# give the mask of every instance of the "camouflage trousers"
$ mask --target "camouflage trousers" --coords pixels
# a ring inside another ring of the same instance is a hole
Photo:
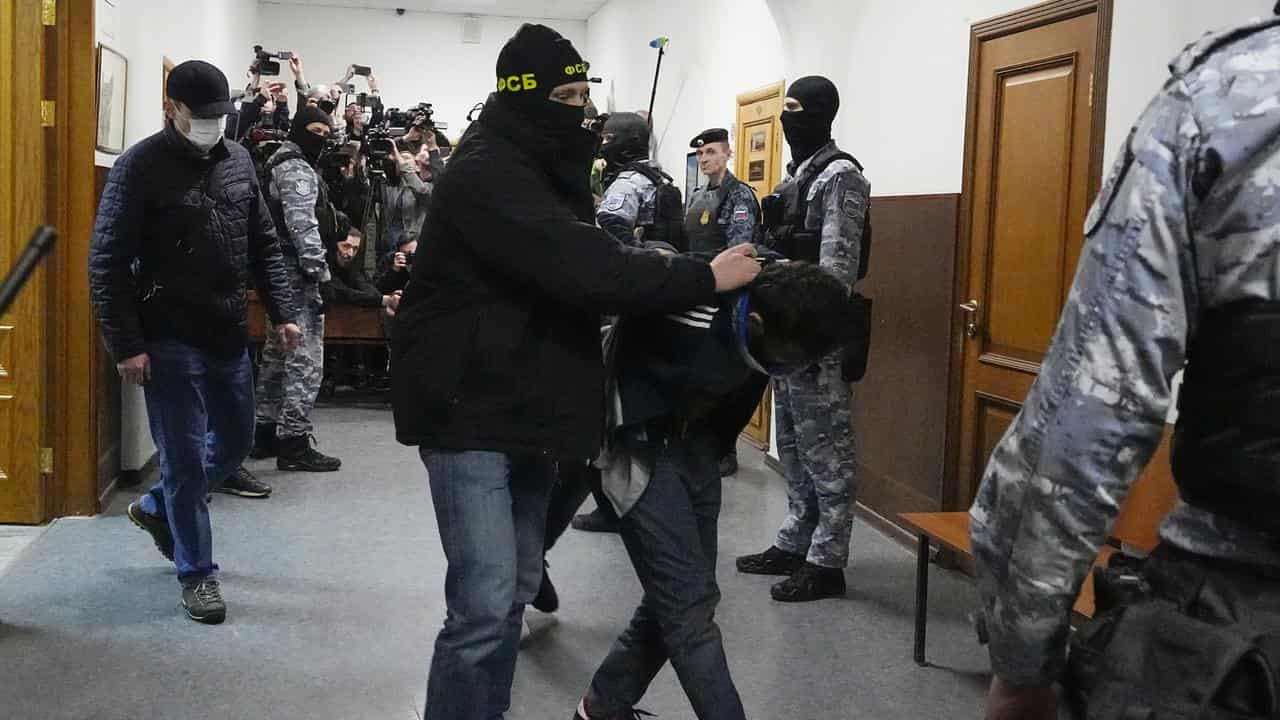
[[[323,379],[324,359],[324,317],[317,302],[306,302],[297,322],[303,334],[302,344],[292,352],[284,349],[274,326],[268,319],[267,334],[258,375],[256,414],[258,424],[277,424],[277,437],[284,438],[311,435],[313,428],[311,416]]]
[[[775,379],[778,451],[787,477],[789,511],[774,544],[783,551],[806,556],[808,562],[824,567],[841,568],[847,566],[852,519],[852,506],[855,500],[855,450],[851,416],[852,387],[841,378],[841,357],[837,354],[826,358],[817,366],[795,374]]]

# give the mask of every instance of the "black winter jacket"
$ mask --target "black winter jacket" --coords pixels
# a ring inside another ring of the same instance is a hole
[[[89,258],[90,284],[93,304],[109,350],[117,362],[146,352],[146,341],[176,340],[227,358],[243,351],[247,344],[246,293],[251,275],[273,323],[295,322],[298,312],[281,250],[250,156],[242,146],[228,141],[220,142],[208,156],[203,156],[170,126],[132,146],[112,167],[100,203]]]
[[[437,449],[533,452],[568,458],[595,457],[603,434],[603,371],[599,331],[601,314],[667,312],[715,302],[714,278],[706,260],[660,255],[651,251],[627,248],[595,225],[589,182],[593,137],[562,143],[542,134],[498,99],[492,97],[451,157],[448,171],[440,179],[393,332],[393,400],[398,441]]]

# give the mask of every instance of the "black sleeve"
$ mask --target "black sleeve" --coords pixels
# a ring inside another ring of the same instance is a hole
[[[292,284],[274,225],[269,211],[254,173],[250,167],[256,197],[250,210],[249,237],[250,268],[261,299],[273,323],[277,325],[296,322],[299,312],[294,295]],[[246,156],[244,162],[252,164]]]
[[[239,118],[238,125],[234,139],[237,141],[243,139],[253,125],[261,116],[261,112],[265,101],[259,94],[250,101],[242,102],[239,113]]]
[[[346,277],[347,273],[335,269],[331,274],[331,280],[322,286],[322,291],[326,304],[349,305],[363,307],[381,307],[383,294],[369,282],[359,270],[351,273],[351,277]]]
[[[479,167],[454,168],[442,179],[435,207],[448,209],[459,227],[465,227],[463,241],[492,271],[522,285],[531,286],[561,301],[606,315],[678,310],[715,301],[715,280],[708,263],[694,258],[665,256],[652,251],[625,247],[608,233],[575,217],[539,173],[523,165],[505,164],[503,168],[481,173]],[[519,189],[509,193],[494,193],[495,185]],[[495,180],[492,172],[501,172],[501,180]]]
[[[139,308],[136,301],[138,288],[131,264],[143,250],[140,234],[144,209],[140,178],[132,171],[133,158],[127,155],[118,159],[110,171],[99,206],[88,258],[89,282],[92,301],[108,350],[115,361],[119,362],[146,352]]]

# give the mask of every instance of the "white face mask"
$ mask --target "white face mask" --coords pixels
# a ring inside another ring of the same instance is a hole
[[[222,116],[215,118],[190,118],[190,131],[182,134],[202,152],[207,153],[222,139],[224,123]]]

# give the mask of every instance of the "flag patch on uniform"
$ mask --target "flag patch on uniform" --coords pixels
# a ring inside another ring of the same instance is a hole
[[[845,190],[842,195],[842,211],[851,218],[856,218],[861,204],[859,194],[854,190]]]
[[[735,208],[733,215],[733,222],[742,222],[748,220],[749,216],[749,209],[743,205]]]

